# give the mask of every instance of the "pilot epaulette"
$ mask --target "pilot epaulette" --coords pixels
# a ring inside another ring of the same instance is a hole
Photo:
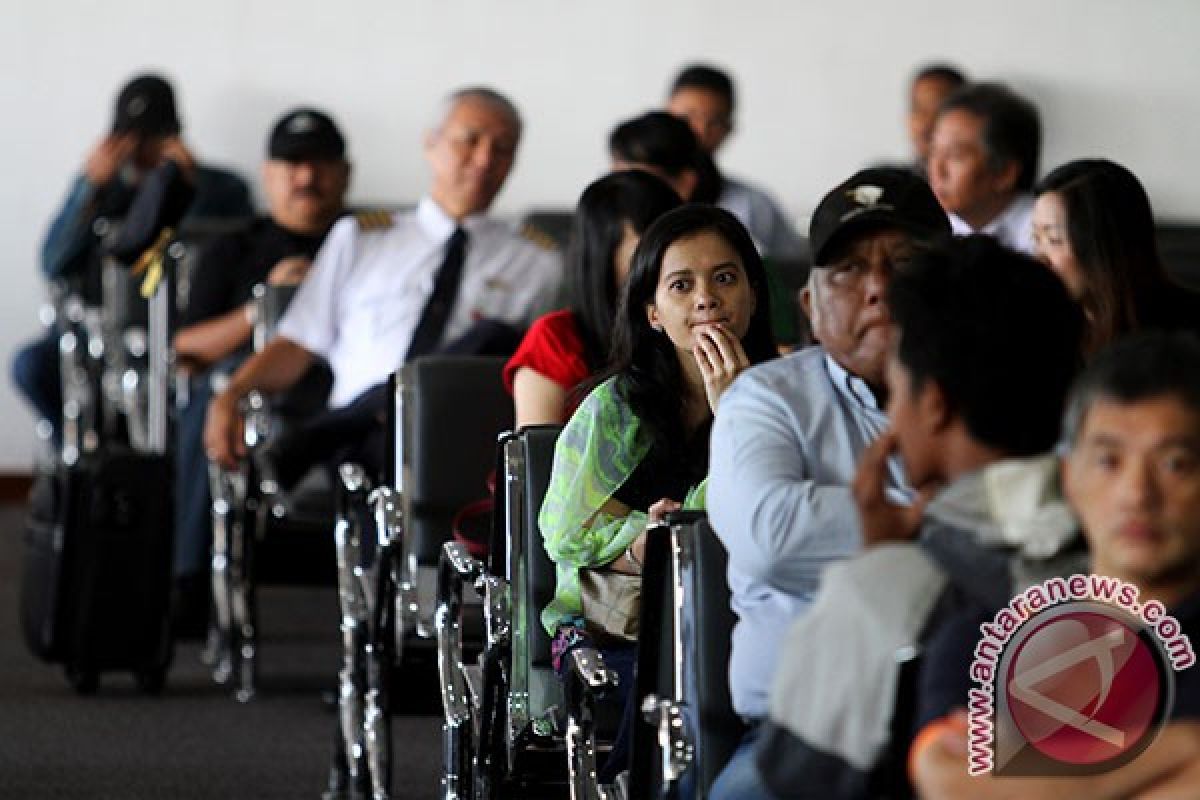
[[[394,221],[392,213],[384,210],[368,210],[358,212],[354,215],[358,226],[359,230],[365,232],[386,230],[394,226]]]
[[[548,234],[540,228],[530,223],[524,223],[520,230],[520,235],[524,238],[541,248],[548,251],[557,251],[559,248],[557,242]]]

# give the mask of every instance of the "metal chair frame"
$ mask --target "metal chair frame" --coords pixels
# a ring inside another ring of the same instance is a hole
[[[405,487],[413,478],[410,451],[416,432],[409,408],[414,407],[416,387],[407,381],[403,368],[394,374],[393,403],[389,419],[392,447],[390,477],[383,485],[366,492],[348,493],[338,512],[338,529],[344,532],[335,537],[339,566],[339,588],[343,633],[343,667],[339,675],[340,732],[330,777],[329,797],[366,796],[379,800],[391,797],[392,761],[390,719],[391,681],[396,668],[404,663],[407,650],[418,642],[438,643],[439,655],[446,648],[462,650],[462,631],[449,621],[460,619],[462,606],[477,607],[474,595],[459,593],[453,611],[446,611],[438,601],[438,576],[446,566],[422,564],[413,535],[405,535],[409,520],[414,519],[412,493]],[[357,515],[371,517],[369,526],[357,530],[350,521]],[[342,467],[344,489],[348,468]]]
[[[282,424],[272,412],[267,396],[257,391],[247,394],[240,406],[244,421],[242,440],[248,454],[232,471],[210,461],[209,468],[213,529],[211,563],[211,585],[214,615],[205,652],[215,683],[224,684],[234,681],[234,697],[240,702],[248,702],[256,695],[258,684],[258,649],[257,578],[255,568],[255,545],[274,519],[286,519],[288,510],[279,498],[279,487],[261,467],[258,455]],[[280,303],[265,286],[255,286],[252,297],[258,313],[253,335],[257,350],[270,338],[276,313],[270,313],[272,304]],[[370,491],[356,483],[342,488],[352,496]],[[336,538],[341,525],[350,523],[330,514]],[[221,390],[226,376],[214,376],[214,390]]]

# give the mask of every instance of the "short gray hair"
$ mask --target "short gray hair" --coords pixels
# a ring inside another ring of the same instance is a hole
[[[1128,405],[1163,396],[1176,397],[1188,411],[1200,418],[1200,340],[1189,333],[1153,331],[1140,333],[1121,339],[1093,358],[1082,374],[1078,376],[1067,401],[1060,448],[1068,449],[1076,444],[1088,412],[1098,402],[1107,401],[1122,405]]]
[[[517,108],[507,96],[489,87],[481,86],[472,86],[459,89],[448,95],[443,101],[431,131],[440,131],[453,111],[462,103],[468,101],[481,102],[491,106],[507,116],[519,139],[523,128],[523,121]]]

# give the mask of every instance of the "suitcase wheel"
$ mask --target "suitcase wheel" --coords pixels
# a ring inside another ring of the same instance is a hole
[[[97,672],[68,664],[64,669],[67,681],[78,694],[85,695],[94,694],[98,689],[99,677]]]

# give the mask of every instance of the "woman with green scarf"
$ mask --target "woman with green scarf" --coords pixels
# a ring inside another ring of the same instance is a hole
[[[597,646],[619,676],[620,693],[627,696],[632,685],[635,644],[628,632],[615,631],[612,619],[587,615],[580,583],[604,573],[640,575],[647,524],[680,507],[703,508],[709,432],[722,393],[744,368],[775,356],[763,263],[748,233],[731,214],[714,206],[690,204],[663,215],[646,230],[633,256],[633,265],[618,306],[610,369],[575,412],[558,439],[549,488],[538,520],[547,552],[556,565],[557,589],[553,600],[542,613],[542,623],[552,636],[555,668],[561,671],[563,655],[581,645]],[[624,725],[600,779],[609,781],[627,760]]]

